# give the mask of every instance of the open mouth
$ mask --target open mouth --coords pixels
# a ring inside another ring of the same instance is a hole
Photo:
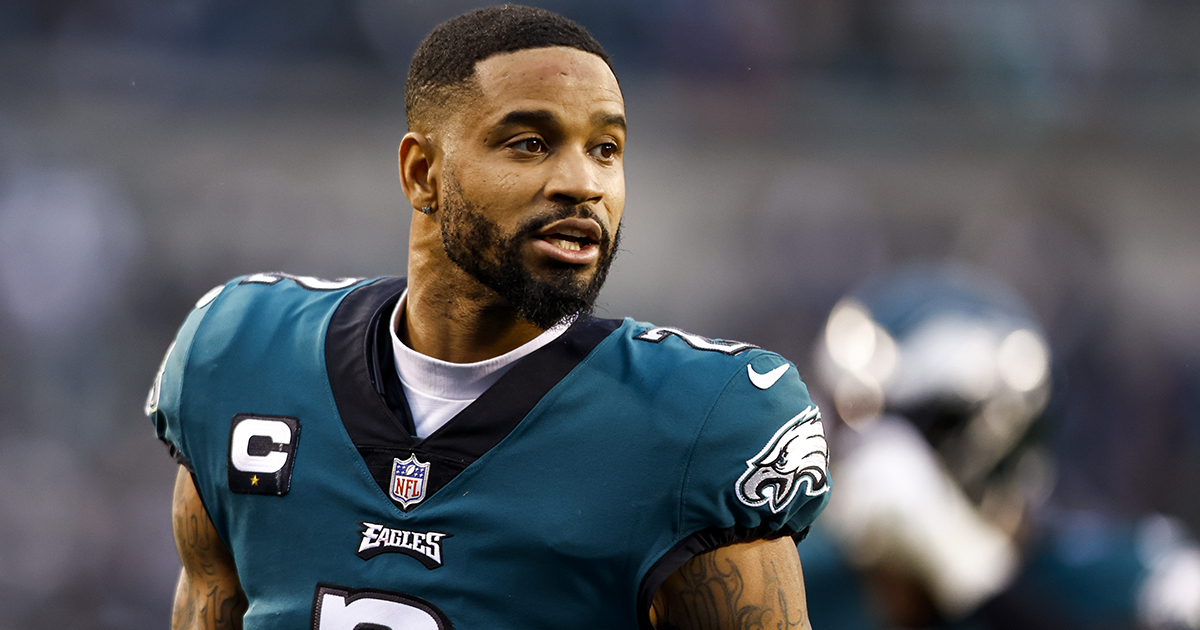
[[[583,248],[598,243],[592,237],[582,230],[566,228],[554,231],[553,233],[542,235],[541,238],[558,248],[570,251],[581,251]]]
[[[599,224],[594,219],[573,217],[556,221],[546,226],[535,234],[535,243],[541,244],[537,249],[550,259],[569,264],[584,265],[593,263],[598,257],[603,233]]]

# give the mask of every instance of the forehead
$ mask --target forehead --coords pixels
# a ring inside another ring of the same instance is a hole
[[[477,63],[475,77],[482,96],[478,113],[484,124],[511,111],[521,109],[548,109],[566,117],[574,115],[588,118],[599,112],[623,114],[623,98],[615,76],[606,63],[595,55],[567,47],[551,47],[524,50],[496,55]]]

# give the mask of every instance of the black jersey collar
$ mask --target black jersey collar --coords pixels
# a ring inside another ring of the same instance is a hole
[[[415,437],[409,408],[396,374],[389,333],[388,316],[406,287],[405,278],[386,278],[357,289],[348,294],[330,320],[326,341],[326,359],[330,382],[343,425],[379,485],[387,495],[393,461],[413,455],[424,461],[432,461],[428,493],[432,494],[507,436],[538,402],[619,325],[619,321],[584,317],[575,322],[558,338],[515,363],[508,372],[465,409],[424,440]]]

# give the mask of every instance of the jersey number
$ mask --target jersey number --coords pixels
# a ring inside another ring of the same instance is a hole
[[[273,285],[284,279],[289,279],[305,289],[316,291],[326,291],[344,289],[364,279],[362,278],[342,278],[334,280],[327,280],[310,276],[300,276],[278,272],[272,273],[259,273],[247,277],[239,284],[256,284]]]
[[[453,626],[439,609],[423,599],[390,591],[374,589],[355,589],[324,583],[317,585],[312,614],[312,630],[452,630]]]
[[[655,343],[659,343],[671,336],[677,337],[685,342],[689,346],[697,350],[718,352],[732,356],[748,350],[759,348],[752,344],[728,340],[713,340],[672,327],[659,327],[647,330],[635,336],[635,339]]]

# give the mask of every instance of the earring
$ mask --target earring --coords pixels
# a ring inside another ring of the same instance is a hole
[[[428,205],[424,205],[418,210],[421,212],[426,215],[430,214],[434,211],[432,207]]]

